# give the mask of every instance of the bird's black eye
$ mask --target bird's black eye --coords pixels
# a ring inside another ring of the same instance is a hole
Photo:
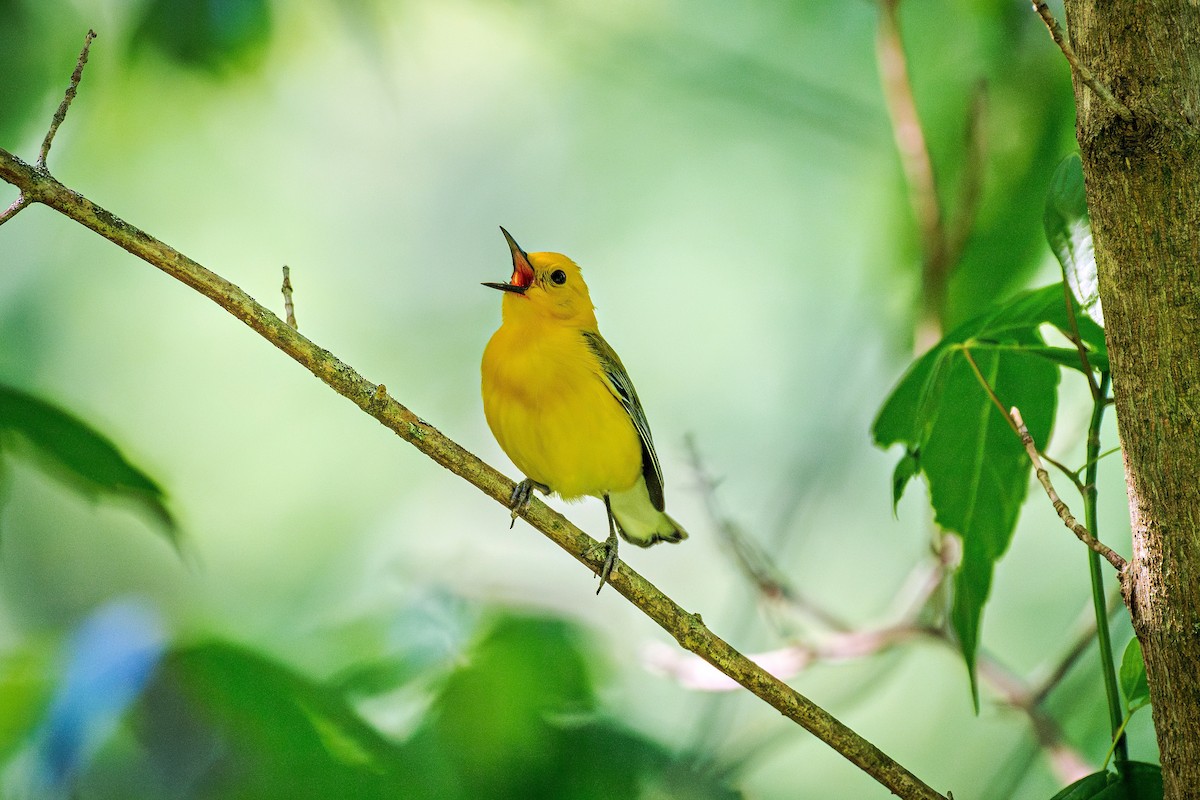
[[[552,272],[549,279],[556,285],[561,285],[565,283],[567,279],[566,273],[563,270],[559,269]]]

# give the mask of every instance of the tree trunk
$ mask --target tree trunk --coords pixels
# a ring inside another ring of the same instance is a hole
[[[1126,598],[1145,658],[1168,799],[1194,797],[1200,782],[1200,4],[1195,0],[1065,0],[1071,38],[1081,63],[1092,70],[1133,113],[1128,123],[1075,75],[1078,139],[1082,153],[1111,362],[1119,432],[1124,452],[1132,524],[1133,552]]]

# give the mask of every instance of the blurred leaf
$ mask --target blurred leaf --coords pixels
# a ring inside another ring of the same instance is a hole
[[[1146,671],[1142,651],[1139,641],[1135,635],[1130,641],[1125,649],[1120,668],[1120,682],[1126,701],[1128,710],[1132,712],[1150,703],[1150,698]]]
[[[619,723],[597,715],[587,642],[576,627],[559,619],[506,615],[494,618],[460,667],[447,677],[421,728],[409,739],[410,752],[424,753],[455,791],[439,797],[515,800],[536,797],[582,800],[646,796],[647,786],[656,785],[655,797],[718,798],[736,797],[717,776],[692,770],[688,765],[672,761],[667,751]]]
[[[473,631],[476,611],[460,598],[444,590],[423,591],[411,599],[396,612],[388,614],[383,632],[385,654],[377,658],[366,658],[340,671],[330,682],[339,690],[354,695],[379,695],[436,672],[452,662],[461,659]],[[352,640],[357,639],[358,650],[377,649],[381,626],[378,617],[361,621],[369,630],[348,631]],[[345,646],[352,646],[353,641],[345,641]]]
[[[1122,762],[1119,766],[1120,774],[1109,772],[1100,772],[1089,775],[1070,785],[1054,796],[1051,800],[1163,800],[1163,790],[1161,768],[1157,765],[1139,762]]]
[[[132,41],[135,46],[150,46],[185,66],[213,71],[242,62],[253,61],[263,49],[272,28],[268,0],[150,0]]]
[[[154,606],[136,598],[109,601],[94,611],[76,629],[65,647],[66,664],[43,723],[36,736],[34,782],[39,794],[47,789],[55,796],[72,788],[78,775],[84,772],[95,755],[112,737],[129,707],[138,699],[160,661],[167,642],[167,634],[161,614]]]
[[[1019,406],[1034,441],[1043,447],[1050,434],[1055,410],[1060,353],[1050,353],[1037,329],[1056,315],[1056,308],[1065,305],[1060,284],[1018,295],[1006,303],[960,326],[914,363],[886,401],[873,426],[874,441],[883,448],[899,442],[907,448],[893,479],[893,500],[916,470],[926,477],[937,524],[963,537],[963,559],[954,581],[955,594],[951,614],[977,703],[974,666],[982,610],[989,592],[994,564],[1008,547],[1027,489],[1030,466],[1022,445],[979,382],[963,351],[970,351],[982,375],[1006,407]]]
[[[405,795],[405,783],[398,772],[404,765],[401,750],[368,725],[339,693],[249,649],[228,642],[209,641],[171,651],[162,664],[163,680],[187,699],[191,712],[210,727],[218,743],[216,751],[224,754],[217,763],[209,765],[205,780],[216,792],[203,797],[272,798],[392,798]],[[159,692],[153,699],[152,716],[179,715],[169,704],[170,693]]]
[[[1043,221],[1046,237],[1061,266],[1064,278],[1084,312],[1098,325],[1103,325],[1103,315],[1099,292],[1097,270],[1081,160],[1078,154],[1071,154],[1062,160],[1054,171],[1045,202]]]
[[[14,435],[18,435],[34,447],[56,471],[88,497],[108,496],[131,499],[153,514],[174,546],[179,547],[178,529],[166,506],[164,492],[150,477],[127,461],[112,442],[102,434],[68,413],[44,401],[13,388],[0,385],[0,452],[9,450],[8,441]]]
[[[467,797],[487,796],[492,798],[554,796],[562,781],[561,735],[554,720],[565,715],[583,715],[594,709],[594,693],[583,655],[584,643],[577,629],[559,619],[506,616],[494,620],[486,634],[470,652],[466,665],[449,675],[430,712],[430,727],[424,732],[449,752],[453,773],[461,781]],[[612,796],[630,796],[631,792],[620,788],[628,776],[629,763],[614,766]]]
[[[6,759],[23,740],[27,739],[40,719],[50,699],[53,673],[46,653],[32,647],[26,647],[11,654],[0,663],[0,760]]]

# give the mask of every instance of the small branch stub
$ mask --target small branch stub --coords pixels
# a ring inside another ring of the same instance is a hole
[[[97,36],[94,30],[89,30],[85,38],[85,42],[78,58],[77,63],[64,97],[55,113],[50,126],[41,146],[36,164],[40,168],[45,168],[47,157],[57,130],[63,121],[72,102],[76,96],[83,70],[87,62],[91,43]]]
[[[30,204],[30,202],[22,191],[18,197],[4,212],[0,213],[0,225],[5,223]]]
[[[283,280],[281,289],[283,298],[286,323],[295,330],[299,330],[297,324],[294,311],[293,292],[293,288],[290,279],[290,268],[286,265],[282,266]]]
[[[1048,472],[1017,407],[1012,407],[1009,413],[1010,419],[1015,426],[1027,453],[1035,469],[1036,476],[1052,503],[1058,515],[1066,527],[1072,531],[1085,545],[1103,557],[1124,576],[1127,563],[1124,558],[1094,537],[1086,527],[1079,523],[1059,496],[1053,486]]]

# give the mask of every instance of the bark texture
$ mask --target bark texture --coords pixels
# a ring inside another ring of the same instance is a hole
[[[1111,362],[1119,432],[1124,450],[1133,536],[1133,552],[1126,597],[1145,656],[1167,798],[1195,797],[1200,781],[1200,124],[1200,2],[1196,0],[1066,0],[1070,36],[1079,57],[1133,114],[1128,123],[1076,77],[1077,133],[1084,165]]]

